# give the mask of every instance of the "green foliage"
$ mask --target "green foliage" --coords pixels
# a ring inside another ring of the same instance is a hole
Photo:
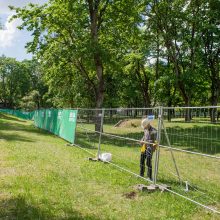
[[[220,80],[219,75],[220,71],[219,10],[220,6],[218,0],[196,1],[177,0],[173,1],[163,0],[158,1],[132,0],[127,1],[123,0],[103,0],[69,1],[52,0],[42,6],[31,4],[23,8],[10,8],[16,11],[14,18],[21,18],[23,22],[19,28],[28,30],[32,32],[33,40],[27,44],[28,51],[34,53],[41,64],[43,77],[50,91],[44,97],[44,102],[59,107],[115,107],[119,106],[128,107],[148,107],[161,104],[170,106],[187,105],[217,105],[220,95]]]
[[[210,65],[204,64],[204,57],[203,53],[207,50],[204,47],[204,34],[208,31],[209,34],[208,39],[214,34],[215,36],[215,31],[208,26],[204,27],[208,19],[207,23],[211,23],[209,19],[213,20],[211,17],[215,17],[214,20],[217,19],[217,13],[213,13],[212,5],[212,1],[199,1],[194,2],[182,1],[176,1],[170,2],[163,0],[156,3],[152,1],[152,9],[149,13],[149,17],[148,22],[154,32],[161,40],[162,46],[166,48],[166,55],[173,68],[174,77],[176,81],[177,87],[183,99],[185,105],[190,105],[197,100],[199,95],[201,101],[202,94],[206,94],[209,89],[218,93],[220,87],[211,88],[207,86],[208,82],[210,86],[209,78],[206,76],[210,71]],[[215,43],[215,47],[219,49],[219,38]],[[216,21],[213,25],[214,29],[219,29]],[[218,62],[213,62],[215,63],[213,67],[215,70],[215,66],[219,66]],[[215,75],[219,75],[219,70],[217,70],[218,74],[215,71]],[[208,62],[207,56],[205,61]],[[212,12],[212,16],[208,14]],[[218,81],[218,77],[214,78]],[[214,53],[213,49],[211,53]]]
[[[39,64],[35,61],[29,61],[25,60],[21,62],[17,61],[12,58],[8,58],[4,56],[0,56],[0,101],[4,107],[8,107],[12,108],[15,107],[19,108],[20,107],[24,108],[28,110],[33,110],[33,108],[39,107],[44,105],[43,99],[43,95],[48,91],[42,79],[41,73],[39,68]]]
[[[11,107],[18,103],[20,98],[28,91],[29,83],[29,76],[26,70],[24,65],[21,63],[16,61],[15,59],[3,57],[0,57],[0,100],[8,106]]]
[[[59,88],[61,90],[56,92],[60,98],[65,92],[67,103],[71,106],[83,105],[84,101],[77,101],[77,98],[71,103],[72,98],[70,96],[76,97],[83,92],[76,91],[81,84],[77,85],[78,79],[87,84],[84,86],[93,98],[86,105],[97,102],[95,106],[102,105],[103,93],[107,86],[107,81],[112,75],[115,71],[115,64],[120,66],[121,58],[129,48],[127,37],[131,30],[131,26],[134,33],[138,30],[137,25],[141,20],[138,10],[132,10],[132,6],[137,9],[140,2],[136,1],[84,1],[80,2],[72,1],[58,1],[54,0],[47,4],[40,6],[32,4],[25,8],[21,9],[15,9],[17,13],[14,17],[19,17],[24,21],[20,28],[26,28],[33,33],[33,41],[27,44],[27,47],[30,52],[34,53],[43,61],[43,65],[47,80],[50,76],[56,74],[56,79],[61,78],[67,83]],[[73,94],[68,94],[63,87],[68,87],[69,77],[69,75],[81,75],[81,77],[73,76],[72,80],[75,84],[70,92]],[[58,89],[53,88],[54,84],[47,81],[51,91]],[[122,19],[116,16],[117,13],[124,17]],[[63,74],[62,72],[68,72],[68,74]],[[111,73],[107,72],[109,70],[113,71]]]
[[[32,111],[40,107],[40,95],[38,91],[34,90],[32,91],[27,95],[23,97],[22,97],[20,105],[21,108],[29,111]]]

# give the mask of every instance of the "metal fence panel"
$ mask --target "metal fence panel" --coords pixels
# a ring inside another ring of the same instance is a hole
[[[160,147],[153,155],[153,169],[155,174],[154,179],[159,184],[166,184],[170,185],[173,191],[195,202],[201,202],[205,204],[214,206],[220,204],[220,190],[219,186],[220,178],[220,126],[218,114],[219,114],[220,107],[190,108],[163,108],[141,109],[104,109],[103,122],[103,127],[99,130],[95,129],[96,120],[95,116],[100,115],[101,110],[80,109],[77,128],[77,139],[76,143],[82,147],[96,154],[108,152],[112,154],[112,162],[124,170],[139,175],[140,169],[140,140],[143,135],[143,130],[140,125],[142,119],[150,115],[154,115],[154,119],[151,123],[160,133]],[[100,133],[101,135],[101,143],[100,140]]]
[[[170,141],[173,148],[196,152],[203,154],[214,155],[220,155],[220,121],[218,116],[220,115],[220,107],[197,107],[190,108],[184,107],[186,108],[163,108],[164,114],[164,125],[166,128]],[[165,146],[165,136],[163,131],[161,144]]]
[[[92,109],[66,110],[40,110],[36,111],[34,117],[35,125],[41,128],[49,131],[73,143],[74,143],[74,133],[76,128],[76,137],[75,144],[99,157],[103,153],[108,152],[112,154],[112,163],[125,170],[138,176],[140,171],[140,140],[143,136],[143,130],[141,126],[142,119],[147,117],[152,116],[151,124],[158,130],[160,147],[154,152],[153,157],[154,183],[164,183],[170,185],[174,192],[196,203],[201,203],[215,207],[217,211],[220,201],[220,190],[219,186],[220,178],[220,107],[182,107],[174,108],[158,107],[154,108],[124,109],[122,108],[114,109]]]

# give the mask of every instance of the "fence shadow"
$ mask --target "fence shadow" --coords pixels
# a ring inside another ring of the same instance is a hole
[[[99,141],[98,142],[99,135],[95,133],[85,133],[85,131],[80,132],[78,131],[77,130],[76,136],[75,143],[79,145],[84,148],[91,149],[98,149],[98,145]]]
[[[11,142],[9,141],[14,141],[29,142],[34,142],[34,140],[24,136],[21,136],[17,134],[5,134],[1,132],[0,133],[0,140],[5,140]]]
[[[11,116],[7,114],[0,113],[0,119],[3,119],[12,121],[23,122],[28,122],[25,120],[20,119],[15,116]]]
[[[12,220],[14,219],[19,220],[36,219],[40,219],[45,220],[49,218],[50,214],[51,213],[45,213],[37,207],[34,206],[27,203],[23,197],[16,197],[18,198],[13,198],[0,200],[0,219],[5,220],[11,219]]]
[[[32,124],[19,124],[7,123],[7,121],[7,120],[10,120],[11,122],[15,122],[19,121],[19,122],[23,122],[21,119],[20,121],[16,119],[12,118],[8,119],[7,117],[5,118],[6,122],[0,122],[1,126],[0,127],[0,132],[1,130],[4,131],[4,130],[11,131],[22,131],[26,132],[40,134],[48,136],[46,135],[52,135],[52,133],[50,133],[50,132],[46,130],[40,129],[36,127]],[[25,122],[27,121],[23,121]]]

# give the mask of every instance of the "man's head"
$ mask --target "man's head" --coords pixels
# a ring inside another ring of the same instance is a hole
[[[150,121],[146,118],[142,120],[141,123],[141,127],[144,129],[149,129],[150,127]]]

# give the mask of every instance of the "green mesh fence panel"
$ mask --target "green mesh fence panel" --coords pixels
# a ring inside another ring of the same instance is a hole
[[[74,143],[75,137],[75,133],[77,118],[77,110],[57,109],[44,109],[38,110],[31,112],[26,112],[17,110],[7,109],[0,109],[0,112],[16,116],[16,117],[27,120],[34,120],[34,123],[36,127],[46,130],[68,141],[72,143]]]
[[[39,110],[35,111],[34,120],[34,122],[35,126],[48,131],[72,143],[74,143],[75,137],[75,133],[77,117],[77,110],[68,110],[62,109],[64,110],[52,109],[54,110],[48,109],[41,109],[43,110]]]
[[[0,109],[0,113],[1,112],[8,114],[13,115],[19,118],[26,120],[32,120],[34,115],[34,111],[32,112],[27,112],[18,110],[8,109]]]

